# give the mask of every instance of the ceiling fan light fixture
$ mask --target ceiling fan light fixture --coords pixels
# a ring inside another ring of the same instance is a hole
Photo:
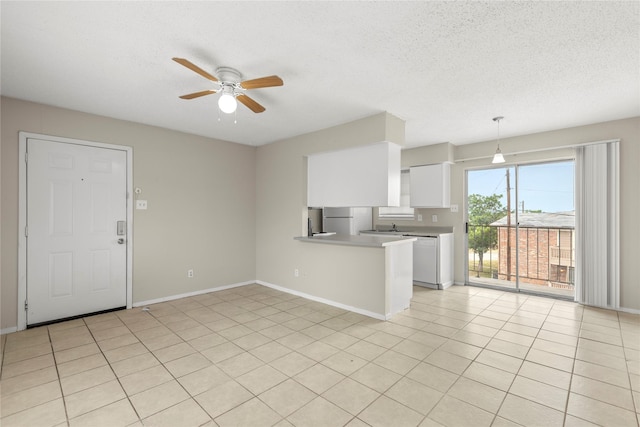
[[[231,88],[225,87],[222,94],[218,100],[218,104],[221,111],[227,114],[230,114],[235,112],[237,108],[237,102],[235,97]]]
[[[505,160],[503,154],[502,154],[499,146],[500,140],[500,121],[505,118],[502,116],[497,116],[499,117],[494,117],[492,120],[498,123],[498,129],[497,148],[492,160],[492,164],[496,164],[505,163]]]
[[[187,60],[183,58],[174,57],[173,60],[178,63],[215,83],[215,90],[211,89],[188,94],[180,96],[179,98],[189,100],[220,92],[218,103],[220,110],[227,114],[235,113],[239,102],[255,113],[261,113],[265,111],[264,107],[244,93],[248,90],[279,86],[283,85],[282,79],[275,75],[242,81],[242,75],[238,70],[228,67],[220,67],[215,71],[216,77]]]

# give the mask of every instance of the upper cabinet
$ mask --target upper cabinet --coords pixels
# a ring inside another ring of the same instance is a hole
[[[441,163],[439,164],[411,167],[410,170],[410,201],[412,207],[441,208],[446,208],[450,207],[450,163]]]
[[[318,207],[363,207],[400,206],[400,145],[388,142],[381,142],[374,144],[325,153],[314,154],[308,157],[307,206]]]

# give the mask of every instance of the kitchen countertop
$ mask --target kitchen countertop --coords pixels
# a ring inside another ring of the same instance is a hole
[[[361,235],[369,235],[376,236],[374,235],[400,236],[407,234],[418,237],[429,236],[437,236],[443,234],[453,233],[453,227],[399,227],[398,231],[390,231],[391,227],[389,226],[378,226],[378,229],[372,230],[364,230],[360,231]]]
[[[418,239],[414,237],[404,237],[400,235],[396,236],[382,235],[373,235],[369,234],[361,235],[355,235],[335,234],[333,235],[318,235],[311,237],[303,236],[293,238],[296,240],[304,242],[315,243],[339,245],[371,247],[383,248],[389,246],[413,242]]]

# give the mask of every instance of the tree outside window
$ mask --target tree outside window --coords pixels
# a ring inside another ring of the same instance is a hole
[[[473,194],[468,197],[469,211],[469,231],[468,238],[469,248],[473,250],[478,257],[479,261],[478,273],[483,272],[483,259],[484,253],[491,249],[497,248],[498,242],[498,237],[497,228],[488,225],[503,217],[506,213],[506,209],[502,204],[502,195],[496,194],[485,196],[478,194]]]

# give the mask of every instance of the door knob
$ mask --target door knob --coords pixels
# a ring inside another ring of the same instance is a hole
[[[119,244],[124,244],[124,238],[119,238],[117,242]]]

